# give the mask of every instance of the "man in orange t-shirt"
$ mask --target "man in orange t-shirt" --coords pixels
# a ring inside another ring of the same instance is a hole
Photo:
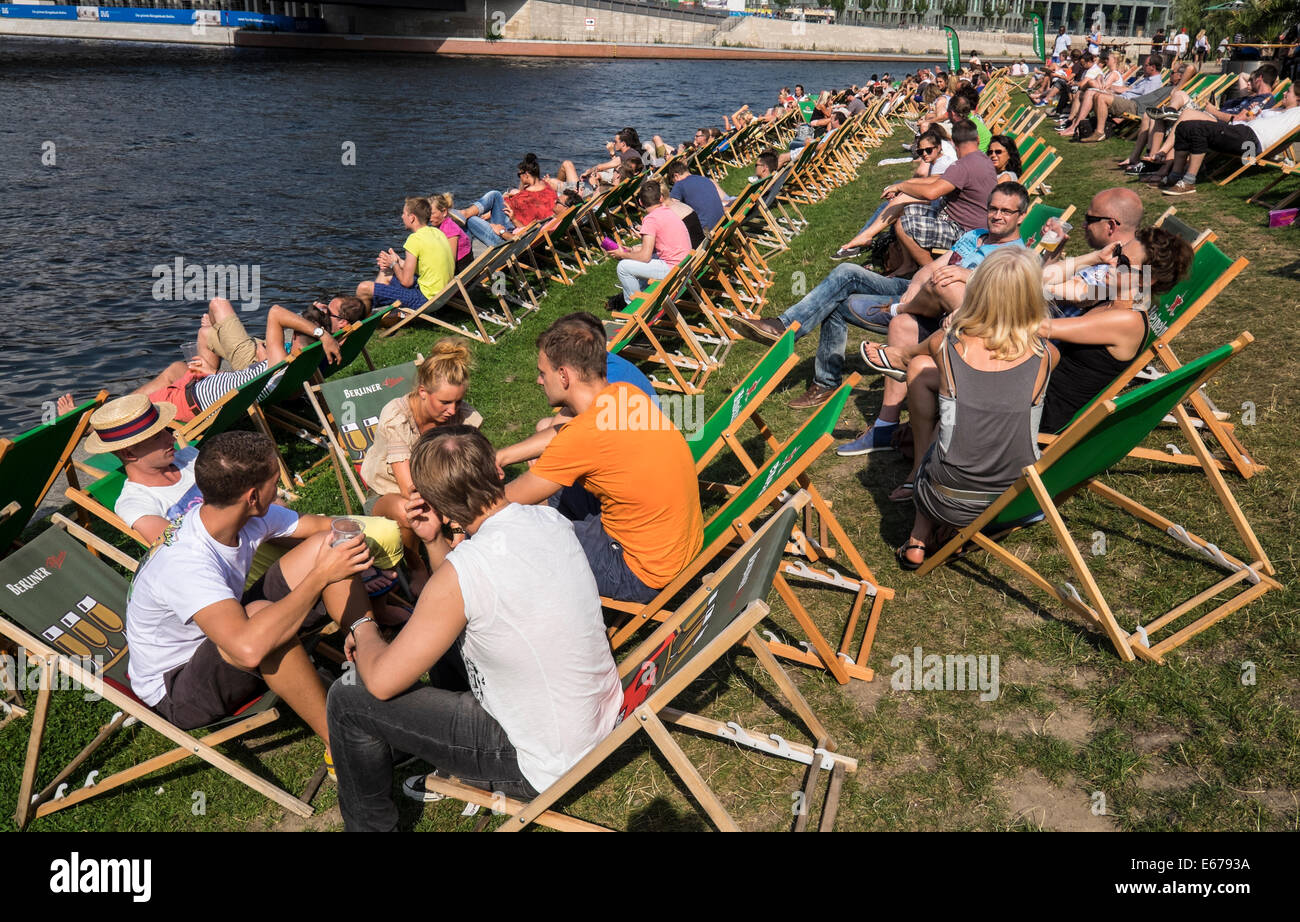
[[[624,382],[607,383],[604,341],[588,324],[564,317],[539,336],[538,379],[551,406],[566,409],[573,417],[497,454],[503,465],[533,457],[538,445],[545,444],[532,468],[506,486],[506,500],[523,504],[549,503],[572,520],[602,596],[625,601],[648,602],[684,568],[702,548],[703,523],[693,459],[683,436],[642,391]]]

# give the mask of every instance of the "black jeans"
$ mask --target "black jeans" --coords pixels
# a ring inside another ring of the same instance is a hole
[[[351,685],[340,679],[329,690],[327,711],[332,753],[338,777],[340,807],[347,831],[390,831],[396,829],[398,812],[391,796],[394,751],[420,756],[445,775],[452,775],[473,786],[527,800],[538,795],[519,770],[516,752],[499,723],[485,711],[468,689],[459,655],[454,648],[430,672],[433,685],[419,685],[385,702],[371,695],[353,672]]]

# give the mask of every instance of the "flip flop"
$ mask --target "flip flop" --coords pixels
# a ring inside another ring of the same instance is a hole
[[[911,502],[914,497],[915,483],[909,480],[902,483],[889,494],[889,499],[894,502],[900,503]],[[902,495],[902,491],[906,491],[906,495]]]
[[[362,576],[362,583],[366,588],[368,597],[375,598],[388,592],[398,583],[396,570],[384,571],[371,567]],[[376,587],[372,589],[369,583],[378,583]]]
[[[860,354],[864,362],[875,372],[898,381],[906,381],[906,369],[893,367],[884,351],[885,345],[864,341],[860,347]],[[868,346],[878,346],[881,350],[879,354],[881,359],[881,364],[874,363],[868,353]]]
[[[905,544],[895,549],[895,556],[898,563],[901,568],[906,570],[913,571],[917,570],[922,566],[924,561],[920,563],[913,561],[907,557],[907,551],[914,549],[919,549],[928,554],[928,549],[924,542],[920,542],[915,539],[909,538]]]

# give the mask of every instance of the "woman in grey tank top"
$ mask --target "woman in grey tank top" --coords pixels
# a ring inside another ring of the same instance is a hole
[[[909,369],[909,376],[928,374],[938,376],[938,417],[933,440],[920,463],[914,494],[916,517],[910,538],[896,553],[900,566],[917,569],[933,547],[938,526],[962,527],[975,519],[1038,457],[1037,436],[1044,391],[1058,355],[1054,347],[1037,335],[1046,314],[1039,259],[1028,249],[1005,247],[990,255],[969,279],[962,306],[953,315],[948,333],[930,338],[932,365]]]

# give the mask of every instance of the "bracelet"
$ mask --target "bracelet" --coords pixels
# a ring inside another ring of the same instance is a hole
[[[368,622],[375,624],[377,628],[378,625],[374,618],[370,616],[364,616],[352,624],[349,629],[349,635],[354,636],[356,628],[362,624]]]

